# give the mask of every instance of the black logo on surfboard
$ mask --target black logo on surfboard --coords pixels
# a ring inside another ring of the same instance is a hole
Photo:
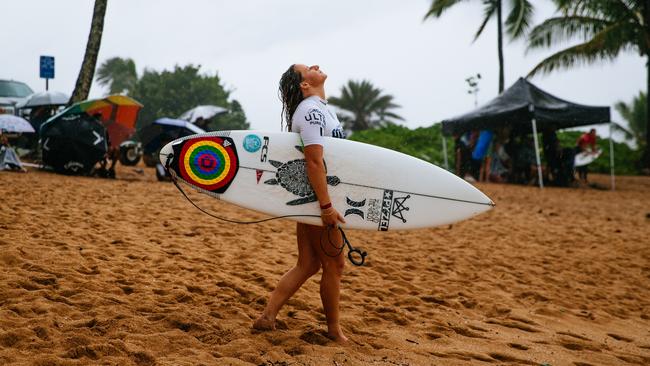
[[[394,192],[391,190],[384,190],[383,195],[380,213],[378,229],[381,231],[386,231],[389,229],[391,217],[394,217],[402,221],[402,223],[406,223],[407,221],[404,217],[404,211],[409,211],[409,207],[406,206],[406,200],[412,196],[408,195],[401,197],[394,197]]]
[[[366,204],[366,198],[361,201],[355,201],[351,199],[348,197],[346,197],[346,202],[351,208],[346,209],[344,216],[346,217],[350,215],[357,215],[361,217],[361,219],[365,219],[365,214],[362,208],[364,208]]]

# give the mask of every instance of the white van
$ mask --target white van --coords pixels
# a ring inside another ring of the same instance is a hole
[[[26,97],[32,94],[33,90],[26,84],[22,82],[11,80],[6,80],[0,79],[0,114],[17,114],[16,111],[15,105]]]

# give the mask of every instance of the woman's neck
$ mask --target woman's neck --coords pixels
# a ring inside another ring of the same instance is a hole
[[[317,96],[322,99],[326,100],[325,92],[323,86],[316,88],[311,88],[302,95],[305,99],[312,96]]]

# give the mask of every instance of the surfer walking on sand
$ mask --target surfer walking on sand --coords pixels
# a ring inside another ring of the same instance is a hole
[[[578,139],[576,143],[576,153],[589,152],[593,154],[597,154],[597,148],[596,143],[597,139],[596,130],[592,128],[588,133],[583,133]],[[588,165],[584,165],[576,168],[579,178],[583,183],[587,183],[588,169]]]
[[[327,187],[326,170],[323,160],[323,136],[345,138],[344,130],[336,115],[328,106],[325,96],[324,85],[327,76],[317,65],[309,66],[294,63],[282,76],[279,85],[279,91],[283,106],[282,117],[287,126],[288,131],[300,133],[304,146],[304,153],[307,176],[320,205],[323,226],[317,226],[300,223],[297,224],[298,259],[296,265],[282,276],[272,293],[262,314],[254,323],[253,328],[261,330],[275,330],[275,319],[280,309],[305,281],[323,269],[320,285],[320,294],[327,322],[329,337],[340,343],[347,343],[347,338],[340,327],[339,314],[340,284],[344,266],[344,256],[334,246],[342,243],[341,235],[336,228],[337,224],[345,222],[342,216],[332,205]],[[322,238],[331,243],[322,244]]]

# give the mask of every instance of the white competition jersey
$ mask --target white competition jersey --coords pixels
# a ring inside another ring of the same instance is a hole
[[[323,145],[323,136],[339,138],[347,138],[344,131],[335,113],[329,107],[326,102],[317,96],[310,96],[302,101],[298,106],[292,118],[292,132],[300,133],[304,146],[316,144]]]

